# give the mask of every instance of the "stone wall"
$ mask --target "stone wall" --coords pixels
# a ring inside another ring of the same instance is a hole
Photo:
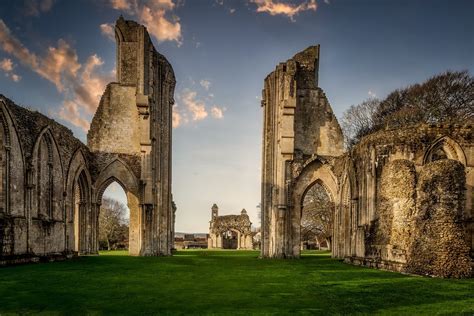
[[[88,137],[88,147],[76,139],[70,130],[41,114],[18,106],[0,94],[0,208],[0,265],[33,261],[63,258],[79,254],[98,254],[98,217],[103,193],[109,184],[116,181],[123,187],[127,195],[130,212],[130,255],[170,255],[173,242],[174,215],[171,194],[171,115],[175,82],[173,70],[166,58],[158,53],[153,46],[145,27],[121,17],[116,23],[117,55],[117,82],[107,86],[92,122]]]
[[[391,270],[443,277],[461,277],[470,276],[473,253],[473,228],[472,211],[474,158],[471,153],[474,146],[473,129],[471,125],[460,126],[420,125],[402,129],[380,131],[365,138],[341,159],[347,162],[337,173],[338,179],[348,179],[351,189],[348,195],[353,202],[348,211],[340,201],[335,216],[336,220],[349,214],[349,222],[341,222],[341,227],[334,230],[335,248],[333,252],[335,257],[344,258],[347,262]],[[351,243],[347,242],[346,235],[351,235]]]
[[[279,64],[274,71],[265,78],[262,102],[264,116],[262,183],[262,257],[291,257],[299,255],[299,224],[295,224],[294,209],[292,185],[301,166],[315,157],[337,156],[343,153],[343,143],[342,132],[322,89],[318,87],[319,54],[320,46],[311,46],[286,62]]]
[[[252,224],[245,209],[242,210],[240,215],[218,215],[218,208],[216,204],[214,204],[211,210],[211,218],[209,231],[208,248],[211,249],[253,249],[253,241],[251,227]]]
[[[411,232],[412,237],[408,255],[406,271],[417,274],[430,275],[441,277],[469,277],[471,273],[471,260],[469,254],[470,248],[467,242],[467,234],[465,218],[465,172],[464,167],[460,162],[452,160],[442,160],[429,163],[423,167],[419,175],[417,190],[417,207]]]
[[[281,63],[265,78],[262,102],[263,111],[262,206],[262,257],[298,257],[300,253],[302,201],[308,189],[316,182],[324,186],[335,205],[332,245],[333,257],[343,258],[348,262],[379,268],[445,277],[461,277],[470,275],[474,254],[474,227],[473,216],[474,194],[474,138],[472,125],[428,125],[410,126],[403,129],[382,130],[365,137],[349,152],[343,153],[341,130],[324,93],[318,86],[319,46],[312,46],[296,55],[285,63]]]

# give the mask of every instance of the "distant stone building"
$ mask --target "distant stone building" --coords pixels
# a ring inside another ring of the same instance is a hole
[[[175,237],[175,239],[174,248],[179,250],[180,249],[204,249],[208,248],[208,235],[206,234],[182,234],[182,233]]]
[[[265,79],[262,103],[264,115],[262,186],[262,257],[296,257],[300,256],[301,221],[306,193],[315,186],[327,193],[333,209],[332,255],[351,263],[392,270],[443,277],[468,277],[472,275],[474,240],[473,206],[474,202],[474,128],[471,121],[464,125],[417,125],[402,129],[382,130],[365,137],[347,153],[343,153],[342,132],[322,90],[318,86],[319,46],[312,46],[280,65]]]
[[[173,70],[167,59],[156,51],[144,26],[121,18],[116,23],[115,30],[117,45],[117,82],[108,84],[92,122],[87,138],[87,146],[75,138],[70,130],[41,114],[18,106],[0,94],[0,264],[5,264],[67,257],[77,254],[98,254],[98,217],[103,193],[109,184],[115,181],[122,186],[127,195],[130,212],[130,255],[170,255],[173,242],[173,210],[171,196],[171,122],[175,79]]]
[[[253,249],[253,237],[251,229],[251,225],[252,225],[245,209],[242,210],[240,215],[228,215],[218,216],[218,206],[214,204],[211,210],[211,218],[209,231],[208,248],[211,249]]]

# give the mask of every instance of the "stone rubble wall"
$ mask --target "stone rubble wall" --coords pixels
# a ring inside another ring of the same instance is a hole
[[[417,207],[413,222],[411,243],[407,263],[406,271],[413,273],[441,277],[451,277],[458,278],[471,276],[471,259],[469,255],[470,248],[466,241],[465,204],[465,173],[464,166],[459,162],[452,160],[440,160],[425,165],[419,175],[417,190]]]
[[[337,169],[337,176],[342,184],[344,178],[350,179],[351,185],[350,199],[354,201],[349,209],[350,223],[343,222],[334,232],[335,257],[344,258],[346,262],[390,270],[442,277],[468,277],[472,275],[473,253],[473,226],[472,211],[474,158],[472,154],[474,147],[473,127],[469,125],[419,125],[401,129],[380,131],[365,138],[341,159],[347,162],[342,169]],[[449,158],[432,162],[432,153],[437,150],[442,150]],[[343,217],[346,211],[342,206],[336,209],[336,218]],[[350,243],[345,239],[347,235],[353,236]]]

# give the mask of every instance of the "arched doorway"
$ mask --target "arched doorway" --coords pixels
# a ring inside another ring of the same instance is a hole
[[[129,250],[129,234],[130,212],[127,205],[127,196],[121,185],[118,182],[114,181],[109,183],[102,196],[99,212],[98,221],[98,236],[99,250]]]
[[[97,206],[98,210],[100,210],[104,194],[107,188],[114,182],[119,185],[126,195],[126,203],[123,197],[123,201],[126,205],[129,211],[129,232],[128,249],[130,255],[140,255],[147,250],[146,247],[151,247],[150,243],[144,244],[144,233],[152,228],[145,225],[151,225],[153,219],[148,216],[150,212],[143,208],[140,204],[138,192],[139,190],[138,180],[128,165],[119,159],[115,159],[108,164],[100,173],[98,178],[95,183],[96,193],[94,201]],[[97,224],[99,220],[99,212],[96,220]],[[95,245],[99,246],[99,241],[97,240]],[[142,214],[144,209],[145,214]]]
[[[334,205],[334,201],[330,193],[321,180],[318,180],[310,185],[307,190],[303,195],[301,207],[301,241],[302,249],[320,249],[331,250],[333,227]]]
[[[240,235],[241,234],[237,231],[233,230],[226,230],[222,235],[222,248],[225,249],[237,249],[238,247],[238,242]]]
[[[90,245],[91,237],[88,233],[88,223],[92,223],[92,217],[90,213],[90,208],[88,207],[89,195],[89,188],[86,173],[82,169],[74,182],[73,190],[72,213],[69,218],[72,218],[73,241],[70,246],[72,246],[72,250],[80,254],[86,254],[91,252]]]

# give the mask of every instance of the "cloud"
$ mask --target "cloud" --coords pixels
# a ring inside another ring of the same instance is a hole
[[[175,128],[176,128],[187,122],[187,121],[181,112],[181,110],[178,106],[178,104],[174,104],[173,106],[172,121],[172,127]]]
[[[10,76],[10,77],[14,82],[18,82],[20,81],[22,77],[16,74],[12,73]]]
[[[71,123],[72,124],[80,128],[85,132],[87,132],[90,126],[90,122],[82,117],[81,118],[81,114],[79,110],[79,105],[73,101],[69,100],[65,100],[58,114],[60,118]]]
[[[200,85],[207,91],[208,91],[211,85],[211,82],[207,80],[200,80]]]
[[[177,95],[177,99],[179,100],[179,105],[177,102],[173,107],[173,128],[177,128],[190,122],[197,122],[208,118],[223,119],[226,108],[216,105],[208,106],[204,100],[210,101],[207,97],[201,98],[199,97],[197,92],[190,89],[186,88]]]
[[[136,16],[139,22],[143,24],[147,27],[148,32],[158,40],[158,42],[169,41],[176,41],[179,47],[182,43],[181,25],[177,16],[170,16],[170,12],[176,8],[176,4],[171,0],[109,0],[111,7],[117,10],[124,11],[131,15]]]
[[[81,68],[76,51],[70,47],[68,43],[62,39],[58,39],[58,47],[49,47],[47,55],[43,58],[39,59],[40,61],[37,67],[32,69],[46,79],[54,83],[60,92],[64,90],[64,80],[68,81],[76,77],[79,69]]]
[[[139,16],[140,22],[147,26],[147,30],[160,42],[167,41],[176,41],[180,47],[182,43],[181,36],[181,26],[178,18],[175,18],[174,21],[170,21],[165,17],[166,11],[163,9],[154,10],[146,6],[144,6]]]
[[[131,3],[133,3],[133,1],[127,0],[110,0],[110,3],[113,9],[120,10],[130,10],[131,8]]]
[[[10,54],[17,58],[20,62],[29,67],[34,69],[38,68],[38,63],[36,55],[32,54],[28,49],[23,46],[21,42],[12,35],[9,29],[5,24],[1,18],[0,21],[0,46],[5,52]]]
[[[76,53],[65,40],[59,39],[57,47],[49,47],[46,56],[42,58],[31,52],[15,37],[12,34],[10,30],[0,18],[0,46],[5,52],[10,54],[18,60],[22,64],[39,74],[39,75],[55,84],[59,91],[63,91],[63,85],[62,81],[64,77],[70,78],[76,76],[77,72],[81,66],[78,62],[78,58]]]
[[[64,99],[62,106],[56,115],[87,132],[89,125],[88,120],[84,118],[94,113],[98,105],[102,93],[107,83],[113,80],[114,74],[109,72],[105,74],[98,71],[104,62],[95,54],[90,56],[84,64],[79,63],[76,51],[67,42],[62,39],[58,40],[57,47],[49,47],[43,57],[37,55],[26,48],[11,32],[4,22],[0,19],[0,48],[14,57],[21,63],[47,80],[53,83],[59,92],[63,95]],[[20,76],[12,74],[11,79],[15,81],[20,80]]]
[[[103,23],[105,24],[101,24],[100,27],[101,33],[109,39],[113,41],[115,41],[115,29],[113,24],[111,23]]]
[[[11,59],[5,58],[1,61],[0,62],[0,69],[4,71],[5,72],[11,72],[13,69],[13,63]]]
[[[369,97],[374,98],[378,97],[377,96],[376,93],[372,92],[374,91],[369,90],[368,93]]]
[[[4,58],[4,59],[0,61],[0,70],[1,70],[6,73],[5,74],[6,77],[11,79],[12,81],[17,82],[21,80],[21,76],[18,75],[12,72],[15,66],[12,60],[8,58]]]
[[[46,13],[46,12],[50,11],[54,4],[55,0],[27,0],[26,2],[25,0],[25,5],[24,14],[27,16],[38,16],[42,13]]]
[[[226,109],[227,108],[222,108],[216,105],[211,108],[211,113],[212,117],[216,118],[217,119],[222,119],[224,116],[224,112]]]
[[[197,97],[197,92],[193,91],[187,89],[185,90],[184,90],[180,97],[183,103],[187,110],[191,115],[191,119],[194,121],[199,121],[205,119],[208,115],[205,104],[202,100],[199,100],[195,97]]]
[[[282,15],[290,18],[291,21],[295,21],[293,18],[301,12],[310,10],[315,11],[317,10],[316,0],[306,0],[298,5],[277,0],[250,0],[250,2],[256,4],[257,8],[256,12],[261,13],[267,13],[273,16]]]
[[[74,99],[76,103],[80,104],[85,111],[90,114],[94,114],[106,85],[114,79],[114,75],[112,73],[106,74],[100,74],[97,72],[97,68],[103,65],[103,61],[95,54],[90,56],[84,65],[82,72],[78,79],[73,83],[73,90],[75,95]]]

